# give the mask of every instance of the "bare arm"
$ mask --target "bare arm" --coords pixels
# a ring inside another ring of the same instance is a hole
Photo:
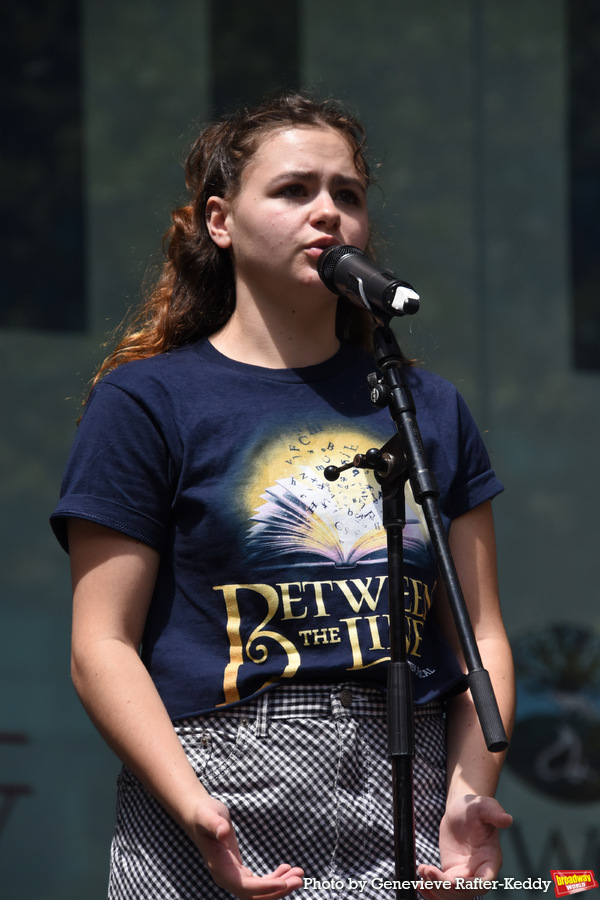
[[[450,548],[455,562],[484,667],[488,669],[506,731],[510,735],[514,720],[515,690],[512,656],[501,615],[496,562],[496,551],[494,527],[490,502],[481,505],[453,522],[450,532]],[[488,752],[470,695],[466,693],[452,699],[449,710],[448,763],[449,778],[448,799],[463,793],[493,796],[496,790],[505,754]],[[445,630],[459,659],[464,664],[447,602],[443,612]]]
[[[72,675],[76,690],[88,714],[109,745],[187,833],[201,852],[216,882],[243,900],[254,898],[277,900],[301,885],[302,871],[284,864],[268,877],[254,876],[241,862],[227,807],[208,794],[197,778],[182,748],[163,703],[139,655],[139,648],[158,569],[159,556],[152,548],[112,530],[86,521],[73,519],[69,523],[69,543],[73,584]]]
[[[452,879],[457,876],[472,880],[475,876],[491,881],[498,873],[501,863],[498,829],[509,826],[511,819],[494,798],[505,754],[490,753],[487,749],[471,697],[468,692],[451,700],[448,709],[448,769],[447,808],[440,831],[440,849],[442,856],[442,871],[426,865],[421,871],[424,877]],[[450,529],[450,546],[484,666],[490,675],[507,734],[511,733],[514,715],[515,694],[512,656],[501,615],[497,575],[495,538],[491,505],[488,501],[455,520]],[[439,614],[440,622],[459,659],[463,661],[448,604],[441,598]],[[430,897],[451,898],[455,891],[428,893]]]

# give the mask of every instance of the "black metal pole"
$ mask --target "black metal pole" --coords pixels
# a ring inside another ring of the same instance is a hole
[[[509,746],[489,675],[483,666],[449,545],[439,508],[439,493],[435,479],[428,466],[416,417],[414,402],[410,391],[405,385],[402,374],[402,357],[394,334],[389,326],[377,326],[373,333],[376,362],[383,375],[382,382],[372,386],[372,400],[380,405],[387,405],[397,430],[408,469],[408,475],[415,500],[421,505],[432,542],[440,572],[454,620],[467,668],[467,679],[487,747],[490,752],[500,752]]]
[[[414,900],[416,894],[414,798],[413,793],[414,728],[411,673],[407,659],[404,590],[403,531],[405,524],[405,502],[404,493],[408,472],[404,460],[391,455],[391,471],[389,476],[379,477],[383,492],[383,523],[386,530],[388,555],[388,586],[390,629],[390,663],[388,671],[387,713],[388,737],[388,753],[392,768],[393,800],[394,811],[395,875],[399,885],[396,889],[397,900]]]

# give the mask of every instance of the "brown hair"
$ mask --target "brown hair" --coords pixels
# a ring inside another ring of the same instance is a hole
[[[360,122],[343,110],[337,102],[330,100],[315,100],[302,93],[285,93],[250,109],[244,108],[205,128],[194,143],[185,163],[185,173],[190,202],[172,212],[172,224],[164,239],[165,259],[160,276],[128,326],[121,340],[104,362],[93,380],[93,385],[109,371],[126,362],[155,355],[214,333],[228,321],[235,307],[235,287],[233,269],[229,252],[218,247],[211,238],[206,225],[205,210],[209,197],[216,196],[233,199],[239,191],[243,171],[255,153],[265,133],[286,126],[310,126],[334,128],[344,135],[353,150],[356,168],[369,185],[370,177],[365,148],[365,131]],[[337,327],[338,335],[363,345],[369,345],[371,328],[369,314],[345,299],[339,298]]]

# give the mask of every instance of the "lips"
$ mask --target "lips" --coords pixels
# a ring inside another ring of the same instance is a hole
[[[312,248],[317,248],[323,250],[332,246],[337,246],[339,243],[339,241],[332,237],[325,237],[316,240],[309,245],[309,249]]]
[[[337,246],[340,242],[332,238],[322,238],[318,239],[306,246],[305,251],[309,256],[317,258],[321,255],[323,251],[333,246]]]

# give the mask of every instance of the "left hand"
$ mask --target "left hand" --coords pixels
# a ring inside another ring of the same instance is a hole
[[[419,866],[417,875],[425,881],[448,881],[453,885],[450,889],[438,888],[431,890],[421,889],[421,893],[431,900],[463,900],[484,893],[484,889],[470,890],[457,884],[456,879],[472,882],[476,879],[483,881],[493,881],[498,875],[502,861],[499,834],[499,830],[508,827],[512,822],[512,818],[493,797],[470,795],[457,797],[448,805],[440,826],[440,841],[441,869],[427,864]]]

